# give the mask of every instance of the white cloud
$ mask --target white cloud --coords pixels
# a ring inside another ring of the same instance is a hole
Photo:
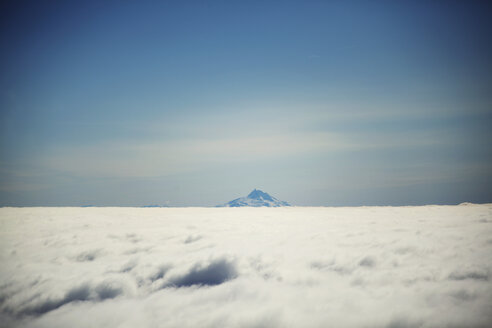
[[[340,327],[486,327],[491,321],[490,306],[492,302],[491,217],[492,208],[488,205],[404,207],[233,209],[191,208],[187,209],[159,208],[0,208],[0,261],[0,319],[6,326],[45,327],[198,327],[324,327],[328,325]]]

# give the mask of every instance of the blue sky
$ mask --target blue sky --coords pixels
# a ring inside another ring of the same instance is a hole
[[[296,205],[386,205],[445,204],[492,201],[492,82],[491,7],[483,1],[277,1],[168,1],[164,2],[60,1],[13,1],[2,4],[0,23],[0,107],[0,205],[129,205],[166,204],[178,206],[208,206],[225,202],[259,188]]]

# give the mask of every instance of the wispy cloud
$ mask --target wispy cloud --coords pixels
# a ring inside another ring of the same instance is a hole
[[[50,169],[84,176],[113,177],[117,176],[132,177],[147,177],[195,171],[219,164],[259,162],[266,160],[279,159],[299,158],[304,156],[340,152],[384,149],[412,147],[436,146],[448,142],[444,140],[423,135],[417,138],[402,134],[389,139],[385,135],[375,134],[370,135],[360,134],[349,135],[341,133],[319,132],[296,133],[240,137],[229,136],[222,138],[186,138],[161,142],[152,140],[130,141],[108,141],[92,145],[87,145],[76,147],[54,149],[49,155],[41,159],[41,164],[45,167]]]

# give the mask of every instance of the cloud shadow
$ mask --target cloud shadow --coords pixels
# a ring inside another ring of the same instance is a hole
[[[203,286],[213,286],[221,284],[238,276],[236,268],[234,263],[226,260],[227,259],[219,259],[211,262],[207,267],[200,264],[195,264],[186,274],[174,277],[170,279],[169,283],[163,287],[174,287],[178,288],[183,287],[188,287],[196,285]]]

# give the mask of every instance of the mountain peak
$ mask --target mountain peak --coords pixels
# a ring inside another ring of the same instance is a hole
[[[263,200],[273,201],[273,199],[269,194],[264,192],[260,190],[255,189],[246,197],[250,199]]]
[[[225,204],[218,206],[221,207],[243,207],[247,206],[254,207],[273,207],[290,206],[290,204],[284,201],[279,200],[272,196],[267,193],[257,189],[254,189],[247,197],[243,197],[235,199]]]

